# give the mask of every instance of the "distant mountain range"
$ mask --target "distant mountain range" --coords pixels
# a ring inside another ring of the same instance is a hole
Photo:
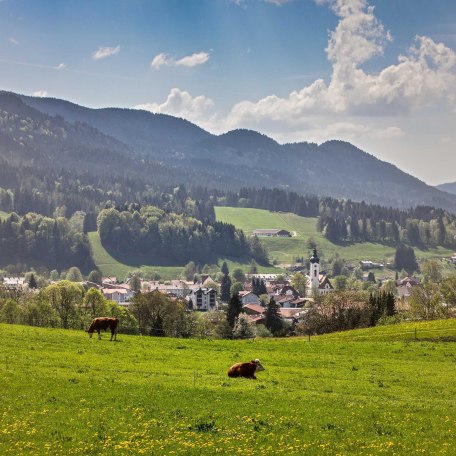
[[[209,188],[237,189],[242,186],[255,187],[278,187],[296,192],[330,196],[396,207],[408,207],[416,205],[430,205],[456,212],[456,184],[446,184],[435,189],[393,165],[378,159],[347,142],[332,140],[319,145],[307,142],[280,145],[271,138],[251,130],[235,130],[216,136],[185,120],[162,114],[154,114],[144,111],[117,108],[91,109],[58,99],[29,97],[0,91],[0,110],[12,115],[0,125],[0,157],[11,160],[12,144],[27,164],[38,163],[42,166],[71,168],[76,170],[79,166],[96,176],[98,166],[106,166],[114,179],[118,175],[141,178],[146,182],[205,186]],[[10,123],[15,115],[25,123],[28,118],[30,131],[25,135],[21,135],[20,123],[12,129]],[[47,127],[52,134],[44,134]]]
[[[454,183],[447,183],[436,186],[439,190],[456,195],[456,182],[452,182]]]

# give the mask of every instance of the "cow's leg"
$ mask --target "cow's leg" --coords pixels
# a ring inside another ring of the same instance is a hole
[[[99,329],[97,330],[98,334],[98,340],[101,340],[101,330]]]

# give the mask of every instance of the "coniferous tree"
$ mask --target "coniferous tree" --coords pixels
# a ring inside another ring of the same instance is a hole
[[[280,307],[275,301],[272,296],[266,308],[265,315],[265,325],[268,330],[274,335],[278,335],[282,331],[284,327],[284,322],[279,313]]]
[[[230,294],[231,284],[232,286],[231,280],[228,274],[225,274],[222,279],[221,284],[220,290],[221,300],[223,302],[228,302],[230,299]]]
[[[32,273],[29,280],[28,285],[29,288],[32,289],[36,289],[37,287],[37,283],[34,274]]]
[[[229,273],[229,271],[226,261],[224,261],[221,268],[221,272],[225,275],[228,275]]]
[[[242,302],[240,298],[238,293],[234,293],[231,297],[229,301],[227,312],[227,320],[230,327],[233,328],[236,320],[239,315],[242,311]]]

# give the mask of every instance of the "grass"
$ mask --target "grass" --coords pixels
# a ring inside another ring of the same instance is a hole
[[[237,227],[243,229],[248,235],[258,228],[284,229],[296,233],[296,236],[289,238],[274,238],[262,237],[261,239],[268,251],[270,260],[275,259],[282,263],[293,263],[295,258],[309,255],[309,249],[306,242],[311,237],[316,243],[319,250],[319,256],[323,258],[330,258],[337,253],[344,259],[355,264],[362,260],[368,260],[380,262],[386,262],[394,257],[395,246],[367,242],[338,245],[327,240],[316,228],[317,218],[305,218],[292,213],[272,212],[267,210],[247,208],[221,207],[215,207],[217,220],[233,224]],[[447,257],[451,255],[453,251],[439,247],[435,249],[423,250],[415,248],[416,255],[418,259]]]
[[[91,250],[93,260],[104,276],[115,276],[123,280],[129,271],[140,269],[147,272],[157,272],[163,280],[168,280],[177,278],[181,275],[184,264],[180,265],[171,265],[165,266],[152,258],[141,255],[135,255],[117,254],[115,256],[106,250],[101,243],[98,232],[90,232],[88,234]],[[235,268],[242,268],[245,272],[249,270],[250,264],[248,259],[242,260],[222,257],[217,259],[217,264],[220,268],[225,260],[232,271]],[[278,271],[273,267],[261,267],[260,265],[259,270],[265,273]]]
[[[456,362],[456,344],[444,340],[456,335],[456,320],[419,324],[417,333],[423,340],[414,341],[415,323],[321,336],[312,338],[262,339],[254,341],[223,341],[174,339],[119,335],[119,343],[91,339],[83,332],[0,325],[0,455],[31,454],[73,455],[78,454],[184,454],[188,455],[239,454],[251,455],[294,454],[301,455],[454,454],[454,439],[456,435],[456,385],[454,381]],[[266,370],[258,374],[258,380],[229,379],[225,372],[233,362],[260,357]]]

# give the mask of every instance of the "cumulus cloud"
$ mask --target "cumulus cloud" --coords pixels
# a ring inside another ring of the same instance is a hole
[[[168,95],[166,99],[163,103],[148,103],[136,105],[134,108],[150,111],[156,113],[162,113],[184,118],[197,123],[208,118],[210,111],[214,106],[214,102],[209,98],[203,95],[192,97],[189,92],[177,88],[173,88]]]
[[[48,95],[49,94],[45,91],[41,90],[37,91],[34,91],[32,95],[36,97],[47,97]]]
[[[62,70],[66,68],[67,66],[66,64],[62,63],[61,63],[57,65],[56,64],[55,69],[60,70]]]
[[[93,51],[92,57],[94,60],[98,60],[106,58],[119,53],[120,51],[120,46],[115,46],[117,47],[99,47],[94,53]]]
[[[154,57],[150,64],[153,69],[158,70],[164,67],[181,66],[188,67],[192,67],[204,64],[208,61],[210,57],[209,53],[201,51],[177,60],[168,54],[162,53],[159,54]]]
[[[430,37],[417,36],[414,43],[404,54],[399,56],[397,64],[389,66],[376,73],[368,73],[360,66],[373,58],[382,55],[386,46],[392,39],[390,34],[374,16],[374,8],[368,5],[366,0],[317,0],[321,4],[329,4],[331,8],[340,19],[336,29],[331,32],[326,50],[328,59],[332,64],[331,80],[327,83],[322,79],[317,79],[311,84],[291,93],[286,97],[271,95],[255,102],[243,101],[235,105],[230,112],[228,124],[232,127],[249,125],[253,127],[264,122],[292,125],[304,122],[310,117],[327,115],[342,116],[376,116],[405,114],[426,106],[448,101],[454,106],[456,102],[456,53],[441,43],[436,43]]]

